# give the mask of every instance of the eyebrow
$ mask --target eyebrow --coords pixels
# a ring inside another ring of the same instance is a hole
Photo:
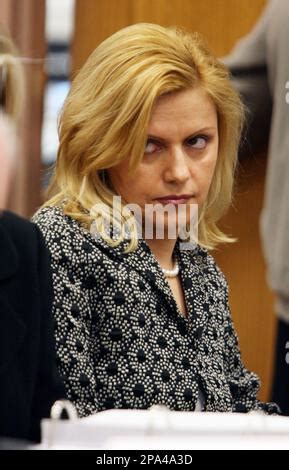
[[[215,127],[205,127],[198,130],[189,135],[184,139],[186,140],[190,138],[206,132],[208,132],[217,131],[217,127],[213,126]],[[147,140],[151,140],[161,142],[166,142],[166,139],[162,138],[162,137],[151,134],[148,134],[147,139]]]

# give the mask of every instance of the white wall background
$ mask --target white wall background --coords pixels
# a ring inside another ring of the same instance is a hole
[[[64,42],[70,41],[73,33],[75,0],[46,0],[46,37],[49,42],[55,41]]]

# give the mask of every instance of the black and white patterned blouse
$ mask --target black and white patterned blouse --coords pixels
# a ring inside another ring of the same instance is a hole
[[[122,245],[116,248],[110,248],[103,239],[96,239],[73,219],[64,215],[61,208],[49,207],[41,210],[33,217],[44,236],[52,257],[55,299],[54,304],[55,330],[59,370],[66,385],[68,396],[76,406],[81,417],[110,408],[132,408],[145,409],[155,404],[164,404],[172,410],[195,410],[199,391],[205,397],[205,411],[246,411],[261,408],[269,412],[276,412],[275,405],[258,403],[256,396],[259,386],[259,378],[244,368],[240,356],[237,339],[232,322],[228,305],[228,291],[225,278],[210,255],[199,247],[192,251],[178,251],[180,271],[188,314],[188,319],[181,315],[160,267],[146,243],[140,240],[136,251],[125,254]]]

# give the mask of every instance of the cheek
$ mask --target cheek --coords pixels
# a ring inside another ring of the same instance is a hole
[[[123,191],[130,186],[129,180],[127,177],[127,172],[125,168],[124,169],[120,168],[117,168],[119,167],[108,170],[107,169],[108,176],[111,184],[117,194],[122,195]]]
[[[216,166],[217,159],[215,158],[211,158],[213,159],[208,160],[202,164],[199,174],[199,194],[198,203],[202,205],[206,199],[212,182]]]
[[[201,170],[201,181],[203,186],[205,187],[209,187],[211,183],[214,173],[216,166],[217,159],[216,158],[212,158],[203,163]]]
[[[213,177],[216,167],[217,162],[217,158],[216,157],[213,161],[212,160],[208,166],[208,175],[209,185],[210,185],[213,178]]]
[[[218,158],[218,145],[217,142],[213,150],[212,151],[211,155],[210,155],[207,164],[208,162],[208,167],[207,169],[210,176],[210,179],[212,179],[216,166]]]
[[[140,179],[139,179],[137,174],[132,176],[128,177],[126,173],[121,173],[114,171],[109,171],[108,173],[112,185],[116,193],[122,198],[124,202],[129,203],[142,203],[142,197],[144,190],[143,185],[139,183]]]

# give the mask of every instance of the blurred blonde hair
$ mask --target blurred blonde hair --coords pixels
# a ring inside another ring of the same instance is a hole
[[[191,34],[181,29],[164,27],[152,24],[140,23],[120,30],[100,44],[90,56],[74,81],[61,113],[59,124],[60,145],[54,174],[49,191],[50,198],[45,205],[63,205],[64,212],[88,228],[95,222],[98,230],[111,246],[119,244],[121,240],[115,241],[106,234],[98,213],[91,213],[91,209],[98,203],[104,203],[111,214],[113,190],[104,171],[129,157],[131,172],[136,168],[143,156],[147,135],[147,128],[154,104],[161,95],[200,86],[205,90],[214,103],[217,111],[219,136],[219,152],[217,164],[206,203],[202,209],[199,224],[199,244],[210,249],[219,243],[233,241],[217,227],[217,223],[231,203],[234,173],[239,142],[244,116],[243,106],[238,95],[231,85],[228,71],[209,51],[203,40],[195,33]],[[119,221],[130,220],[131,239],[127,251],[136,249],[137,237],[133,218],[122,212],[119,216]]]
[[[1,111],[9,115],[13,120],[18,120],[23,102],[24,88],[24,78],[22,66],[19,59],[17,51],[11,39],[8,34],[0,24],[0,105]]]
[[[0,111],[0,142],[5,144],[5,158],[8,158],[11,162],[15,161],[16,150],[17,146],[17,141],[15,124],[14,120],[7,115]],[[2,159],[2,153],[0,154]]]

